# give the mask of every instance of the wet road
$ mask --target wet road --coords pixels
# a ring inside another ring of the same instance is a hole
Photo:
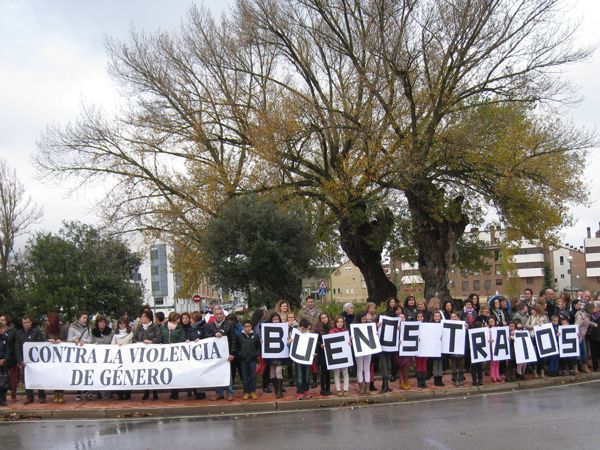
[[[560,448],[597,449],[600,420],[600,381],[510,393],[491,394],[469,398],[356,408],[213,418],[160,419],[111,421],[40,422],[34,423],[0,423],[0,448],[5,449],[152,449],[209,448],[213,450],[241,448],[248,449],[339,449],[407,448],[412,449],[467,449],[474,448],[511,450],[515,448],[542,449],[546,450]]]

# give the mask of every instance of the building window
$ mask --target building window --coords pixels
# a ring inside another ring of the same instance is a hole
[[[480,289],[480,280],[473,280],[473,290],[475,291],[479,291]]]
[[[491,280],[487,279],[488,280],[484,280],[484,289],[486,292],[491,290]]]
[[[158,281],[153,281],[152,284],[152,291],[155,292],[160,291],[160,282]]]
[[[160,306],[164,305],[164,298],[162,297],[156,297],[155,296],[154,301],[155,306]]]
[[[345,270],[346,272],[350,272],[352,271],[352,267],[346,267]]]
[[[534,282],[533,278],[526,278],[527,282],[525,282],[529,285],[533,285],[534,283]]]
[[[480,272],[478,271],[474,271],[473,274],[475,276],[479,276],[480,274]]]
[[[151,274],[156,276],[157,275],[159,274],[159,266],[152,266],[151,269]]]
[[[502,274],[501,269],[501,267],[497,265],[495,267],[495,273],[496,275],[500,275]]]
[[[469,290],[468,284],[468,280],[463,280],[462,283],[462,291],[464,292],[468,292]]]
[[[560,263],[560,265],[564,265],[564,257],[562,256],[559,257]]]
[[[496,279],[496,286],[502,286],[503,284],[503,280],[501,279]]]
[[[152,249],[150,253],[151,259],[152,260],[157,260],[158,258],[158,250],[156,249]]]
[[[354,288],[350,288],[350,294],[354,294]]]
[[[365,289],[367,288],[365,280],[363,280],[365,279],[361,280],[361,286],[364,290]]]
[[[566,277],[564,276],[566,275],[562,274],[560,275],[561,279],[564,279]]]

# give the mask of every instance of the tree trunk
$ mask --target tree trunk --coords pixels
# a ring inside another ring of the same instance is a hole
[[[464,233],[468,220],[462,209],[463,197],[459,196],[446,202],[443,190],[438,189],[432,185],[420,185],[406,193],[413,226],[414,242],[416,246],[420,273],[425,283],[424,296],[427,300],[434,296],[438,297],[443,301],[452,299],[448,287],[448,272],[453,264],[458,261],[457,242]]]
[[[365,280],[368,292],[369,300],[377,304],[397,295],[397,288],[387,277],[381,264],[381,257],[383,246],[387,240],[393,227],[393,216],[390,210],[384,210],[372,220],[369,216],[365,202],[361,201],[352,205],[349,212],[341,217],[339,228],[342,248],[353,264],[359,268]]]

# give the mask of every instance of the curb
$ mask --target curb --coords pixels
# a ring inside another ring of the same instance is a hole
[[[284,412],[330,408],[365,407],[372,405],[427,401],[438,399],[467,397],[504,392],[527,390],[545,387],[565,385],[588,381],[600,380],[600,373],[584,373],[578,375],[529,380],[509,383],[488,384],[479,386],[437,388],[424,390],[401,391],[374,395],[356,395],[345,397],[314,398],[300,401],[294,400],[285,400],[239,403],[222,403],[216,404],[206,403],[190,406],[173,406],[121,408],[52,409],[0,409],[0,425],[3,417],[8,422],[46,419],[57,420],[96,419],[123,419],[153,417],[205,417],[238,414],[250,414]]]

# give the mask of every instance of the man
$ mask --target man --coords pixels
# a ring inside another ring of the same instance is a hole
[[[16,338],[16,357],[20,370],[24,370],[25,365],[23,355],[24,342],[44,342],[45,340],[43,334],[37,327],[33,327],[31,318],[25,315],[22,319],[22,329],[18,331]],[[34,391],[31,389],[26,389],[26,398],[23,404],[28,404],[34,402]],[[39,403],[46,403],[46,395],[45,391],[40,389],[38,392]],[[25,374],[23,371],[23,378],[25,382]]]
[[[532,289],[529,288],[525,288],[523,293],[523,297],[524,297],[523,301],[527,304],[529,312],[534,303],[533,297],[533,293]]]
[[[552,317],[555,313],[556,306],[555,303],[555,294],[553,290],[554,289],[547,288],[544,293],[545,294],[546,304],[547,306],[546,311],[548,315],[548,317]]]
[[[218,300],[212,300],[210,301],[209,306],[209,310],[206,314],[204,318],[207,324],[213,323],[215,319],[214,316],[214,310],[216,307],[220,307],[220,304]],[[228,312],[224,310],[223,309],[223,313],[226,318],[228,316]]]
[[[512,320],[519,320],[524,326],[527,321],[529,317],[529,312],[527,303],[524,301],[518,305],[517,310],[512,316]]]
[[[236,342],[237,342],[235,331],[230,321],[226,320],[224,311],[222,307],[216,306],[213,311],[213,315],[214,321],[206,326],[206,337],[227,338],[229,347],[229,354],[228,361],[231,363],[234,359]],[[229,385],[226,387],[227,391],[227,400],[232,402],[234,393],[233,386],[233,378],[231,375]],[[215,400],[223,399],[224,388],[221,387],[216,389],[217,394]]]
[[[6,399],[6,383],[5,381],[8,376],[7,366],[8,362],[11,358],[11,348],[9,344],[8,336],[6,332],[7,328],[5,322],[6,321],[0,321],[0,407],[7,406]]]
[[[299,316],[299,320],[306,319],[308,320],[310,324],[313,331],[318,322],[321,311],[316,307],[314,297],[308,295],[305,302],[305,308],[300,312]]]
[[[589,290],[587,290],[583,292],[581,298],[584,303],[584,305],[586,305],[591,302],[592,298],[591,291]]]
[[[8,358],[5,364],[5,369],[8,376],[11,394],[11,400],[16,400],[16,394],[20,376],[20,374],[15,355],[15,346],[17,330],[14,326],[11,316],[7,314],[2,314],[0,317],[0,323],[4,324],[5,333],[7,337],[7,343],[10,349],[10,358]]]
[[[155,324],[160,328],[164,327],[165,325],[165,316],[164,312],[160,311],[157,311],[155,315]]]

